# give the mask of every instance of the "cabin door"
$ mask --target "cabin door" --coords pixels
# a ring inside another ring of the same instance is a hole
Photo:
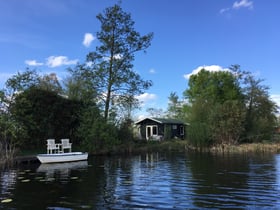
[[[151,126],[146,126],[146,138],[148,141],[150,137],[154,135],[155,136],[159,135],[158,134],[158,129],[157,125],[153,125]]]

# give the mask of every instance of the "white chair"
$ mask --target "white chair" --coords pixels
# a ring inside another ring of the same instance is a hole
[[[65,151],[63,150],[68,149],[70,153],[72,150],[72,143],[69,142],[69,139],[61,139],[61,152],[65,153],[63,152]]]
[[[48,154],[52,154],[54,151],[54,153],[58,153],[58,152],[60,148],[59,149],[59,144],[57,144],[55,143],[55,139],[48,139],[47,142],[47,152]]]

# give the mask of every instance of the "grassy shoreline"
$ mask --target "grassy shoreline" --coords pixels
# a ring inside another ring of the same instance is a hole
[[[221,145],[214,147],[211,148],[211,151],[219,153],[219,152],[234,153],[276,153],[280,153],[280,143],[244,143],[246,144],[232,145]]]
[[[235,145],[225,145],[227,144],[220,145],[216,145],[211,147],[205,148],[196,148],[192,146],[185,140],[167,140],[169,141],[156,142],[136,143],[128,145],[123,145],[116,147],[109,151],[102,153],[105,154],[129,154],[145,152],[162,151],[169,151],[188,152],[186,151],[199,152],[222,153],[234,154],[253,153],[280,153],[280,143],[273,142],[273,143],[269,142],[261,143],[247,143]]]

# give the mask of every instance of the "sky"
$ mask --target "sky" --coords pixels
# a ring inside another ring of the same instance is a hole
[[[264,79],[263,85],[268,86],[271,99],[280,105],[280,40],[279,14],[280,0],[126,0],[122,0],[121,6],[125,12],[130,13],[135,23],[134,29],[143,35],[153,31],[154,37],[151,44],[146,53],[137,52],[134,63],[134,69],[144,80],[153,80],[153,86],[143,94],[137,97],[142,101],[142,109],[135,113],[137,119],[146,115],[146,108],[166,109],[170,93],[175,91],[180,98],[188,87],[189,76],[198,72],[203,68],[210,71],[221,71],[235,64],[240,65],[242,70],[251,71],[257,78]],[[96,18],[97,14],[102,13],[106,7],[112,6],[120,1],[115,0],[0,0],[0,90],[4,87],[6,80],[18,72],[23,72],[26,68],[35,69],[41,74],[56,73],[61,81],[68,76],[67,68],[74,67],[77,62],[83,63],[88,53],[94,51],[98,43],[96,32],[100,31],[100,24]]]

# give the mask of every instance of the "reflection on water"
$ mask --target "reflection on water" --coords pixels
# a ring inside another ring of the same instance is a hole
[[[41,164],[37,170],[35,170],[39,173],[42,173],[45,177],[45,179],[49,181],[51,180],[55,180],[56,177],[59,177],[60,181],[69,181],[69,179],[74,179],[74,177],[71,177],[71,171],[79,169],[79,170],[87,168],[88,164],[88,161],[79,161],[77,162],[58,163],[48,164]]]
[[[87,161],[59,164],[43,164],[35,168],[16,168],[0,172],[0,201],[8,201],[0,203],[0,209],[132,209],[201,209],[205,208],[222,209],[261,209],[265,208],[272,209],[280,209],[280,155],[217,155],[185,153],[181,154],[169,153],[149,153],[135,156],[121,157],[117,156],[109,157],[93,157]]]

